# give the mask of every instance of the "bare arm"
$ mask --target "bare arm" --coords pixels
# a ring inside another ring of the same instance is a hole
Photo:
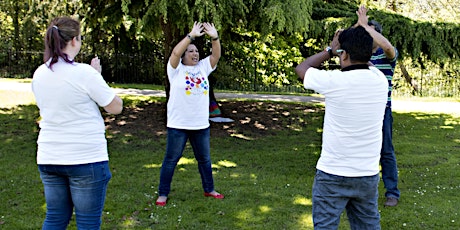
[[[304,77],[307,70],[312,67],[318,67],[322,64],[321,63],[331,58],[328,52],[327,51],[323,51],[307,58],[307,59],[298,65],[295,69],[296,73],[303,82],[304,78]],[[340,48],[340,44],[339,43],[338,38],[340,34],[343,30],[337,30],[332,41],[331,40],[330,47],[332,48],[332,52],[334,55],[338,55],[337,54],[336,50]]]
[[[358,20],[357,25],[359,25],[363,27],[371,36],[378,45],[378,46],[382,48],[385,54],[388,59],[393,59],[396,55],[395,49],[388,39],[374,29],[370,26],[368,24],[368,19],[367,12],[368,10],[363,6],[361,6],[356,12],[358,16]]]
[[[191,32],[176,45],[173,50],[169,60],[172,67],[175,68],[179,65],[180,59],[183,53],[184,53],[188,46],[195,37],[199,37],[203,35],[205,33],[201,31],[203,30],[203,24],[198,22],[194,22],[194,25]]]
[[[312,67],[318,67],[322,64],[321,63],[329,59],[330,57],[329,53],[327,51],[323,51],[321,52],[309,57],[304,61],[297,66],[295,70],[300,79],[303,81],[307,70]]]
[[[103,107],[106,112],[113,114],[120,114],[122,112],[123,106],[123,102],[120,97],[119,98],[116,94],[112,101],[107,106]]]

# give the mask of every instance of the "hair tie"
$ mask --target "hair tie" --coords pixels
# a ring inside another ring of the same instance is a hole
[[[58,30],[60,29],[55,25],[53,25],[53,29],[54,27],[57,31]]]

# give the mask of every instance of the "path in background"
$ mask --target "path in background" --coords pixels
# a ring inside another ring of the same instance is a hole
[[[423,112],[446,113],[460,115],[460,102],[427,102],[404,100],[394,100],[392,104],[393,111],[398,112]],[[298,102],[302,102],[323,103],[325,98],[319,97],[306,96],[286,95],[253,94],[234,93],[215,93],[216,98],[221,100],[224,99],[241,98],[257,100],[281,101]],[[151,90],[129,89],[114,88],[114,90],[117,94],[124,95],[140,95],[161,97],[165,97],[165,92],[161,90]],[[8,81],[0,81],[0,90],[10,90],[31,92],[31,87],[30,83],[20,83]]]

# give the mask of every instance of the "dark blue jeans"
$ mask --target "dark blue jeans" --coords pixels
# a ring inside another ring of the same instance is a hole
[[[400,192],[398,188],[398,171],[396,158],[394,148],[392,142],[392,128],[393,120],[391,107],[386,107],[383,123],[383,129],[382,127],[383,135],[383,140],[382,144],[380,164],[381,164],[382,178],[384,185],[386,189],[385,197],[391,197],[399,199],[400,197]]]
[[[198,169],[201,176],[202,186],[205,192],[212,192],[214,189],[214,185],[212,173],[210,153],[210,127],[200,130],[187,130],[171,128],[167,128],[167,142],[166,153],[162,165],[160,173],[159,196],[168,196],[170,191],[170,187],[175,168],[183,153],[187,140],[190,140],[190,143],[193,149],[194,155],[198,163]]]
[[[380,229],[380,215],[378,209],[378,184],[380,179],[379,174],[373,176],[357,177],[346,177],[329,174],[317,169],[314,181],[312,195],[313,209],[312,207],[313,217],[314,229],[327,230],[337,230],[340,222],[340,216],[344,209],[346,209],[348,219],[352,230],[376,230]]]
[[[61,230],[66,229],[72,216],[74,207],[75,209],[77,229],[100,229],[101,223],[101,219],[106,193],[108,183],[111,178],[111,173],[107,161],[101,162],[78,165],[38,165],[41,179],[44,186],[44,191],[47,211],[45,220],[42,227],[43,230]]]

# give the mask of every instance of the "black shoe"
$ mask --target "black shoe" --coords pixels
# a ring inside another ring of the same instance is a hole
[[[386,199],[386,203],[385,201],[384,206],[392,207],[397,206],[398,202],[398,199],[393,197],[387,197]]]

